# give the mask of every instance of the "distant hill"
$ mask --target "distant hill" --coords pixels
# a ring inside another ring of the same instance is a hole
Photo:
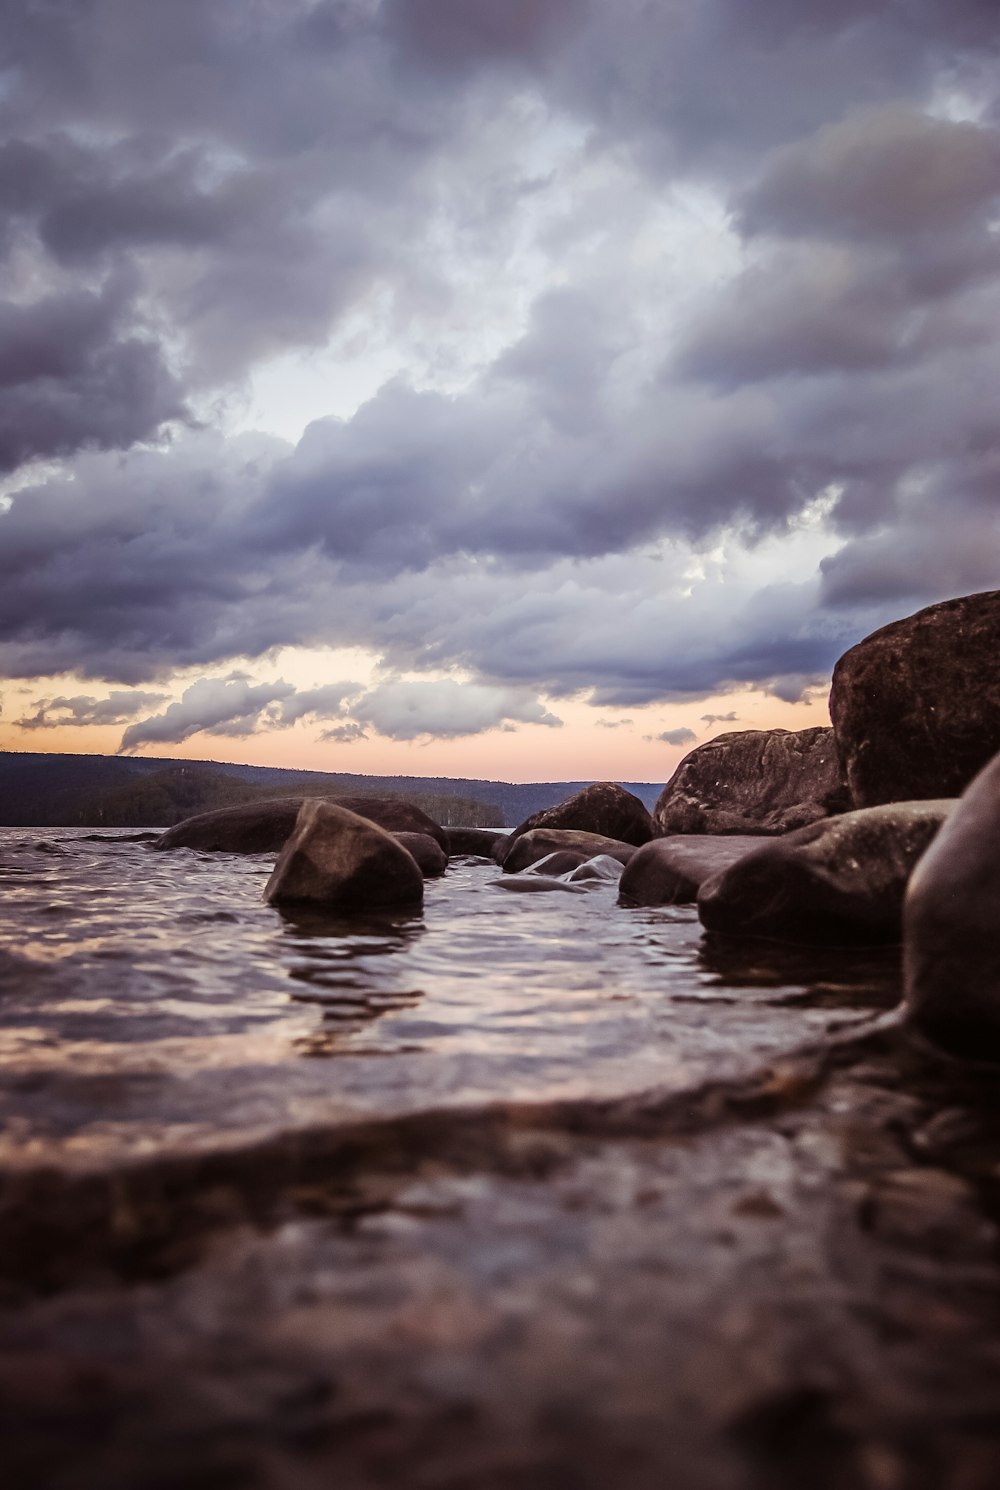
[[[0,752],[0,826],[38,826],[166,827],[196,813],[275,796],[357,794],[406,797],[444,824],[515,826],[533,812],[554,805],[590,782],[510,783],[475,779],[330,773],[224,763],[114,756]],[[651,809],[661,789],[660,785],[622,782]]]

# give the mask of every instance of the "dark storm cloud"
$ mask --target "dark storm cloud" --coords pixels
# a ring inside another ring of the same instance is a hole
[[[28,303],[0,300],[0,471],[11,471],[32,458],[62,456],[86,445],[116,449],[152,435],[166,420],[181,418],[185,412],[178,385],[170,373],[158,346],[147,337],[130,332],[131,288],[127,280],[111,278],[99,293],[86,290],[54,293]]]
[[[348,683],[305,692],[225,678],[138,726],[126,748],[209,729],[240,733],[312,719],[341,740],[372,731],[414,739],[417,717],[439,734],[539,721],[537,692],[582,693],[614,709],[760,684],[782,699],[805,698],[845,645],[900,606],[990,582],[1000,568],[996,537],[1000,283],[997,19],[992,2],[717,0],[651,5],[644,0],[326,0],[176,0],[10,0],[4,20],[9,79],[1,99],[0,464],[80,453],[62,472],[29,482],[0,513],[0,663],[21,677],[70,669],[130,686],[296,643],[368,646],[397,668],[464,668],[492,691],[409,695],[398,679],[355,694]],[[454,314],[463,334],[484,337],[477,374],[450,395],[401,374],[347,420],[317,420],[296,447],[180,429],[158,451],[140,448],[279,352],[320,346],[352,314],[365,337],[412,337],[435,367]],[[833,528],[823,569],[725,587],[687,581],[684,545],[759,545],[787,534],[819,503]],[[675,237],[684,201],[710,201],[719,215],[718,273],[687,263]],[[589,210],[558,206],[580,179],[599,181]],[[501,350],[486,348],[497,307],[513,328]],[[483,305],[459,282],[476,271],[498,299]],[[741,242],[725,236],[722,203]]]

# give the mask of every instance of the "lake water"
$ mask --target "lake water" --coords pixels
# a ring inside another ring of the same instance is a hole
[[[772,1053],[893,1003],[899,993],[893,956],[815,954],[709,945],[692,907],[628,909],[617,905],[617,885],[593,883],[584,894],[505,894],[495,865],[471,859],[454,859],[443,879],[428,881],[423,915],[404,918],[289,916],[261,902],[272,858],[155,851],[146,842],[91,841],[86,830],[2,829],[0,833],[0,1098],[6,1164],[100,1167],[153,1155],[245,1143],[272,1133],[453,1104],[607,1096],[659,1087],[678,1091],[741,1072]]]

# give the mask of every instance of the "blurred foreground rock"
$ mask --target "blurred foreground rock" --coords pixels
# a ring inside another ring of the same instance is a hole
[[[905,997],[908,1014],[931,1039],[960,1055],[991,1060],[1000,1060],[1000,759],[998,755],[971,783],[917,867],[908,886],[904,910],[904,953]]]

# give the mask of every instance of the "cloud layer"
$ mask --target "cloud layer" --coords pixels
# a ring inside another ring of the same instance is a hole
[[[399,740],[559,722],[543,698],[581,694],[616,710],[757,686],[789,700],[821,687],[837,655],[870,627],[937,597],[1000,584],[1000,61],[993,3],[845,0],[815,8],[782,0],[695,0],[685,7],[605,0],[447,0],[220,0],[83,0],[71,7],[12,0],[5,26],[12,67],[0,104],[0,471],[11,479],[0,513],[0,672],[19,679],[68,673],[113,684],[108,700],[70,692],[40,699],[23,726],[119,721],[125,747],[313,723],[335,741],[375,732]],[[376,384],[358,408],[313,421],[293,444],[276,437],[290,410],[256,433],[233,433],[241,398],[277,357]],[[381,682],[305,689],[232,675],[233,662],[291,646],[360,646],[382,659]],[[157,713],[177,669],[205,675]]]

